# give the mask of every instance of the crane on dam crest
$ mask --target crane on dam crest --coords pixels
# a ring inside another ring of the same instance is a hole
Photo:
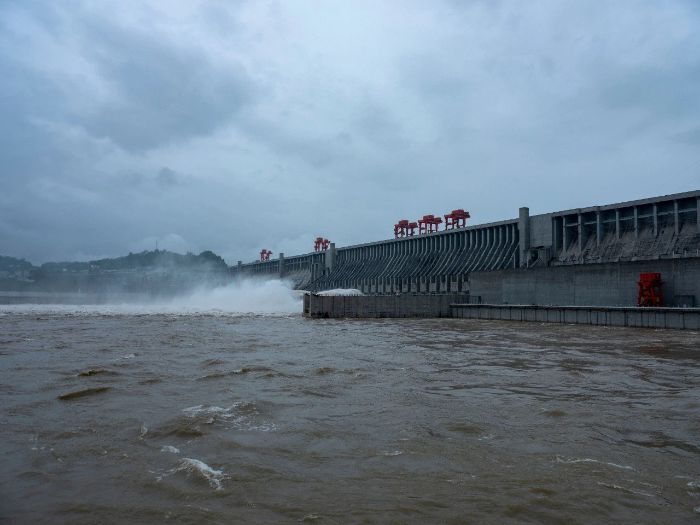
[[[411,237],[415,235],[415,230],[418,229],[418,234],[421,235],[438,232],[440,224],[444,222],[440,216],[429,214],[414,222],[404,219],[399,220],[394,226],[394,237],[397,238]],[[444,215],[445,231],[453,229],[466,227],[467,219],[471,217],[469,212],[462,209],[456,209]]]

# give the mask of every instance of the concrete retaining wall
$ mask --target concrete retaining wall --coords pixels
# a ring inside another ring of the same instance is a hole
[[[700,306],[700,258],[685,258],[599,264],[572,265],[472,273],[469,277],[469,290],[473,300],[479,298],[482,303],[495,304],[520,304],[598,306],[635,306],[637,302],[637,282],[641,272],[658,272],[662,274],[666,306]]]
[[[632,327],[684,329],[700,330],[700,308],[655,308],[550,306],[467,304],[452,304],[452,317],[470,319],[521,321]]]
[[[469,296],[449,294],[441,295],[407,295],[327,296],[305,294],[304,299],[304,315],[313,318],[453,318],[539,322],[612,326],[700,330],[700,308],[648,308],[626,307],[560,306],[468,304]]]
[[[456,302],[468,302],[469,297],[464,295],[382,295],[360,296],[323,296],[312,294],[304,294],[304,315],[313,318],[401,318],[405,317],[422,318],[430,318],[451,317],[450,305]]]

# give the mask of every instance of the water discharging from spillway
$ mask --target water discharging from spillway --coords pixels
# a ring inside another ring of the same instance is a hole
[[[129,294],[116,294],[96,296],[81,296],[77,294],[40,294],[42,305],[32,301],[38,296],[30,294],[24,298],[19,294],[11,293],[15,304],[2,306],[3,299],[0,295],[0,308],[6,311],[32,311],[81,312],[124,314],[193,314],[216,313],[234,315],[268,315],[301,313],[303,292],[293,289],[291,282],[273,279],[267,280],[241,279],[224,286],[214,287],[203,287],[169,298],[152,298],[143,295]],[[82,297],[88,298],[87,304],[79,302]]]

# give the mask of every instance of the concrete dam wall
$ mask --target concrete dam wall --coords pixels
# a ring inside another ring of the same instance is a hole
[[[636,303],[636,280],[641,272],[661,271],[668,304],[700,305],[700,292],[696,284],[700,281],[700,190],[639,200],[530,216],[528,208],[521,208],[516,219],[346,247],[331,245],[329,250],[288,257],[282,254],[275,260],[237,265],[231,269],[233,275],[288,279],[299,289],[318,291],[339,288],[356,288],[367,294],[426,293],[470,294],[475,301],[502,303],[630,306]]]
[[[542,267],[491,272],[481,272],[470,275],[470,303],[526,305],[584,306],[635,306],[637,302],[637,283],[640,273],[653,272],[661,273],[666,306],[691,307],[700,305],[700,257],[683,258]]]

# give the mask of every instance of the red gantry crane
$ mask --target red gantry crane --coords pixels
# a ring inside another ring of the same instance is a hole
[[[260,260],[261,262],[268,261],[270,260],[270,256],[271,256],[273,252],[269,250],[265,249],[262,249],[260,253]]]
[[[410,222],[405,219],[401,219],[395,224],[394,228],[394,232],[395,238],[401,238],[409,236],[413,236],[418,225],[416,222]]]
[[[424,215],[423,218],[418,220],[419,234],[424,234],[436,232],[439,230],[439,225],[443,222],[441,218],[430,214],[428,215]]]
[[[443,223],[443,218],[430,214],[424,216],[416,222],[410,222],[405,219],[399,220],[394,226],[394,234],[395,238],[401,238],[415,235],[416,228],[418,228],[418,235],[439,232],[439,225]],[[471,214],[463,209],[458,209],[444,215],[445,230],[447,230],[466,227],[467,220]]]
[[[321,251],[325,251],[329,248],[330,242],[328,239],[321,237],[317,237],[314,242],[314,251],[317,252]]]
[[[448,214],[444,215],[445,219],[445,230],[466,227],[466,221],[470,216],[469,212],[462,209],[457,209]]]

